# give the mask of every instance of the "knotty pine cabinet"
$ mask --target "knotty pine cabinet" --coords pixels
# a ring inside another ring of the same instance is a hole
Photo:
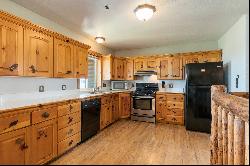
[[[43,105],[31,108],[20,110],[12,110],[14,111],[0,113],[0,165],[5,164],[33,164],[37,165],[44,164],[65,152],[79,143],[81,138],[81,102],[78,100],[71,100],[66,102]]]
[[[24,32],[24,75],[27,76],[49,77],[53,77],[53,37],[46,35],[42,33],[31,30],[26,29]]]
[[[167,56],[169,57],[164,57],[158,58],[157,62],[158,64],[158,70],[157,75],[159,80],[182,80],[183,78],[183,72],[182,57],[180,56]]]
[[[156,121],[159,123],[166,123],[173,124],[184,125],[184,95],[182,94],[177,94],[161,92],[158,92],[156,95]]]
[[[31,148],[30,163],[36,165],[44,164],[57,156],[57,119],[53,119],[40,123],[36,124],[31,126]]]
[[[124,60],[124,79],[127,80],[134,80],[134,63],[133,59],[128,59],[128,58]]]
[[[73,78],[74,76],[74,51],[73,44],[69,43],[68,40],[60,40],[55,38],[54,41],[54,77],[65,78]]]
[[[30,135],[30,131],[28,127],[26,128],[25,128],[10,132],[6,133],[0,135],[0,165],[14,165],[18,164],[21,165],[30,164],[29,159],[30,161],[30,141],[31,143]]]
[[[84,48],[78,46],[74,46],[74,70],[75,78],[87,78],[88,76],[88,50]]]
[[[157,62],[155,57],[150,57],[146,58],[142,57],[137,57],[139,58],[135,58],[134,61],[134,71],[135,73],[139,71],[143,71],[147,70],[152,71],[156,71],[157,67]]]
[[[119,110],[120,118],[126,118],[130,117],[131,113],[131,94],[129,93],[120,93],[119,96]]]
[[[20,26],[16,24],[5,21],[0,19],[0,76],[23,76],[23,27]]]
[[[113,79],[118,80],[123,80],[125,79],[124,74],[124,60],[126,59],[115,57],[114,59],[115,63],[114,61],[116,69],[115,74],[115,78]]]

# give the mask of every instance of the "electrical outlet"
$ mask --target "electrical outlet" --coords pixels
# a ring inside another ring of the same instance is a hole
[[[237,74],[236,81],[236,86],[237,90],[239,87],[239,80],[240,76],[238,75]]]
[[[169,88],[173,88],[174,85],[173,84],[169,84]]]
[[[103,82],[103,87],[107,87],[108,86],[104,83]]]
[[[162,81],[162,88],[165,88],[166,83],[164,82],[166,81]]]
[[[40,86],[39,87],[39,92],[44,92],[45,90],[44,91],[44,86],[42,85]]]
[[[62,90],[66,90],[67,88],[67,86],[66,85],[62,85]]]

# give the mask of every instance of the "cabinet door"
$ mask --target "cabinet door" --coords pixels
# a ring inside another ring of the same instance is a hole
[[[137,72],[143,70],[144,66],[143,63],[143,59],[135,59],[134,64],[134,72]]]
[[[0,76],[22,76],[23,74],[23,28],[14,24],[13,24],[0,20],[0,71]]]
[[[158,61],[158,67],[159,65],[158,70],[158,79],[163,79],[161,80],[165,79],[169,79],[170,78],[169,67],[169,58],[160,58]]]
[[[156,70],[156,59],[155,58],[151,58],[147,60],[147,70],[152,70],[152,71]]]
[[[57,153],[57,124],[56,119],[52,120],[51,120],[34,125],[31,128],[32,132],[31,153],[31,163],[36,165],[41,164],[43,164],[56,157]]]
[[[24,72],[25,76],[32,76],[49,77],[53,77],[53,38],[34,31],[29,30],[25,30],[24,37]]]
[[[216,51],[210,51],[204,52],[202,56],[202,60],[204,63],[207,62],[218,62],[222,61],[222,51],[220,50]]]
[[[119,80],[123,80],[124,78],[124,63],[122,59],[116,59],[116,64],[117,62],[116,67],[116,74],[117,78],[115,79]]]
[[[87,78],[88,76],[88,54],[87,50],[81,47],[77,46],[75,46],[74,49],[75,53],[74,51],[74,63],[75,61],[74,65],[74,69],[75,69],[74,73],[76,78],[83,78],[81,77]]]
[[[18,130],[15,131],[0,135],[0,165],[20,165],[29,164],[30,144],[30,137],[29,130],[26,128]]]
[[[73,78],[74,76],[73,71],[74,69],[73,64],[74,64],[73,57],[74,59],[73,52],[73,45],[67,42],[62,41],[57,39],[55,39],[54,42],[54,76],[56,77]]]
[[[182,66],[183,68],[182,63],[182,58],[180,57],[171,57],[170,60],[170,64],[169,69],[171,70],[168,72],[172,74],[170,76],[172,80],[181,80],[182,78],[182,73],[183,75],[182,69],[183,71]]]
[[[120,118],[126,118],[130,116],[131,108],[131,99],[130,94],[123,93],[125,94],[120,94],[119,99],[119,104]]]
[[[124,76],[126,80],[133,80],[134,79],[133,75],[134,73],[134,69],[133,71],[134,67],[133,60],[132,59],[129,59],[125,60],[124,72]]]

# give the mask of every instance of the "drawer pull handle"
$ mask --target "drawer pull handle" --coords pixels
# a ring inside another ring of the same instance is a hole
[[[175,101],[177,98],[174,98]]]
[[[14,121],[9,124],[9,128],[10,128],[17,125],[18,121],[17,119],[16,121]]]
[[[67,134],[69,135],[73,133],[73,129],[70,129]]]
[[[68,145],[71,146],[72,145],[74,141],[72,140],[71,140]]]
[[[70,112],[71,110],[72,112],[73,107],[71,104],[69,107]]]
[[[42,115],[43,118],[47,118],[51,115],[47,112],[44,112]]]
[[[45,131],[39,131],[38,135],[40,135],[36,138],[39,139],[40,139],[43,135],[46,139],[47,135],[45,132]]]
[[[27,149],[28,149],[28,144],[27,146],[24,142],[23,146],[22,144],[20,148],[21,150],[22,151],[23,151]]]
[[[69,119],[68,124],[70,124],[73,120],[72,116],[71,118],[70,116],[69,118],[68,121]]]
[[[173,106],[176,106],[176,104],[173,104]]]

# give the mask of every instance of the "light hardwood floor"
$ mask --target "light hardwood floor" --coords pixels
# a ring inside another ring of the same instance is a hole
[[[109,164],[116,165],[121,164],[138,165],[161,164],[170,165],[177,164],[194,165],[209,164],[209,135],[207,134],[186,131],[185,127],[165,124],[159,124],[155,125],[150,123],[140,122],[135,122],[127,120],[122,120],[105,129],[97,135],[74,149],[51,164],[74,164],[78,165],[91,164]]]

